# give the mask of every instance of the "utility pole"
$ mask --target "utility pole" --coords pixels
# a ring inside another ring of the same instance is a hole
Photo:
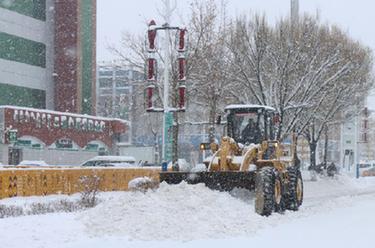
[[[146,90],[146,112],[163,112],[162,135],[162,162],[166,162],[172,160],[171,155],[173,136],[173,129],[174,121],[172,112],[185,112],[186,72],[186,54],[185,56],[186,34],[187,30],[184,28],[175,27],[170,25],[171,12],[170,1],[168,0],[164,0],[164,19],[165,23],[161,26],[157,26],[154,20],[149,22],[147,34],[147,43],[148,57],[146,65],[147,65],[147,82],[148,84]],[[156,37],[160,30],[164,32],[164,42],[162,46],[163,50],[164,71],[163,86],[163,104],[162,108],[154,108],[154,89],[158,86],[157,81],[157,50]],[[169,93],[171,58],[171,52],[173,49],[177,54],[177,60],[178,76],[177,81],[178,85],[178,89],[173,89],[178,91],[178,106],[169,106]],[[171,42],[171,32],[175,33],[178,41],[175,48],[171,47],[170,40]]]
[[[294,25],[298,22],[299,16],[299,0],[291,0],[291,11],[290,16],[292,25]]]
[[[169,113],[169,78],[170,55],[170,46],[169,42],[170,36],[169,28],[170,18],[171,13],[170,12],[170,2],[169,0],[165,0],[165,23],[163,26],[167,29],[165,30],[164,51],[164,62],[165,60],[164,67],[164,81],[163,88],[164,86],[163,106],[164,110],[163,117],[163,122],[162,145],[162,161],[166,161],[166,137],[168,130],[166,130],[166,125],[167,117]]]

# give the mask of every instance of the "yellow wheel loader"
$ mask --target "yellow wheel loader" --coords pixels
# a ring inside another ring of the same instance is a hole
[[[258,214],[267,216],[274,212],[282,212],[286,209],[297,211],[303,200],[303,183],[295,150],[296,143],[294,135],[288,142],[282,143],[275,138],[278,124],[276,111],[272,107],[257,105],[230,105],[225,108],[226,116],[226,133],[219,144],[213,143],[209,144],[213,155],[204,160],[206,171],[200,172],[189,172],[169,171],[160,173],[160,181],[172,184],[177,184],[183,181],[193,184],[202,183],[214,190],[229,191],[235,188],[242,188],[255,191],[255,209]]]

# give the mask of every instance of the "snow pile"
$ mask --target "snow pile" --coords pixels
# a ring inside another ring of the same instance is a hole
[[[357,182],[363,188],[356,187],[357,181],[343,176],[332,179],[326,177],[317,182],[305,181],[305,199],[300,211],[296,212],[287,211],[282,215],[276,213],[269,217],[261,217],[254,212],[254,194],[247,191],[238,189],[229,193],[210,190],[202,184],[190,185],[183,182],[178,185],[169,185],[163,182],[156,191],[138,192],[124,192],[113,194],[96,207],[80,214],[79,219],[85,224],[87,233],[95,236],[108,235],[118,235],[140,240],[191,240],[212,238],[217,239],[253,235],[259,230],[269,226],[274,226],[292,219],[301,218],[322,212],[328,212],[344,206],[349,206],[353,205],[352,195],[375,192],[375,180],[368,180],[364,189],[363,182]]]
[[[194,173],[199,172],[203,172],[207,171],[207,169],[205,165],[206,164],[197,164],[196,166],[192,168],[190,172],[196,172]]]
[[[9,198],[5,198],[0,200],[0,205],[21,207],[25,210],[29,209],[31,205],[36,204],[47,204],[52,202],[65,201],[78,201],[80,197],[80,193],[75,193],[77,194],[67,195],[56,195],[38,196],[16,197]]]
[[[176,161],[173,165],[172,162],[169,162],[168,167],[170,169],[184,172],[188,172],[192,169],[192,165],[188,163],[185,159],[177,159],[177,163]]]
[[[80,217],[86,226],[89,233],[95,235],[123,235],[137,239],[145,240],[162,240],[166,239],[183,240],[187,240],[205,238],[221,238],[239,236],[254,233],[263,222],[264,218],[254,213],[254,205],[232,196],[228,193],[215,191],[210,190],[202,184],[194,185],[190,185],[183,183],[173,186],[161,183],[160,188],[155,191],[149,191],[145,193],[137,192],[125,192],[113,199],[109,199],[96,207],[83,213]],[[280,215],[274,215],[274,219],[280,217]]]
[[[139,178],[135,178],[128,183],[128,188],[133,191],[135,191],[139,190],[144,192],[148,190],[149,189],[153,189],[157,187],[158,186],[158,182],[155,181],[148,177],[137,177]]]
[[[145,192],[104,192],[100,194],[101,203],[94,209],[70,213],[58,213],[0,219],[1,239],[1,247],[25,247],[25,239],[29,247],[54,247],[58,248],[89,247],[97,248],[108,247],[224,247],[232,246],[245,247],[250,245],[256,247],[271,247],[279,245],[281,247],[312,247],[373,247],[372,235],[375,218],[373,211],[375,207],[375,177],[355,179],[342,176],[335,178],[320,178],[318,182],[305,181],[305,196],[304,203],[298,212],[287,211],[283,214],[274,214],[269,217],[261,217],[254,213],[254,194],[245,190],[237,189],[229,193],[212,191],[201,185],[167,185],[162,183],[158,190]],[[18,197],[0,200],[0,204],[22,206],[34,203],[66,199],[75,200],[79,195],[70,196]]]
[[[334,178],[324,177],[318,177],[318,181],[309,181],[310,177],[308,176],[308,172],[303,172],[304,184],[304,197],[312,203],[315,201],[320,201],[324,199],[336,198],[342,196],[353,196],[363,194],[375,193],[375,177],[362,178],[356,179],[344,174],[340,175],[336,175]]]

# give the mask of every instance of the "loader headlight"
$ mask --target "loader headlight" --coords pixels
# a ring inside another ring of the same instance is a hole
[[[203,150],[201,151],[205,150],[209,150],[210,148],[210,143],[201,143],[200,146],[200,150]]]
[[[200,144],[200,150],[204,150],[205,148],[204,144]]]

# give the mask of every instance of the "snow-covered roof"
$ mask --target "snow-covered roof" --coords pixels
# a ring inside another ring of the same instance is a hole
[[[88,161],[119,161],[130,162],[134,162],[136,161],[134,157],[130,156],[97,156],[92,158]]]
[[[225,110],[235,109],[248,108],[261,108],[273,111],[274,111],[276,110],[272,107],[264,105],[248,104],[231,104],[233,105],[229,105],[225,107]]]
[[[50,166],[44,161],[43,161],[39,160],[41,161],[35,160],[36,161],[32,160],[24,160],[20,162],[19,165],[32,166]]]

